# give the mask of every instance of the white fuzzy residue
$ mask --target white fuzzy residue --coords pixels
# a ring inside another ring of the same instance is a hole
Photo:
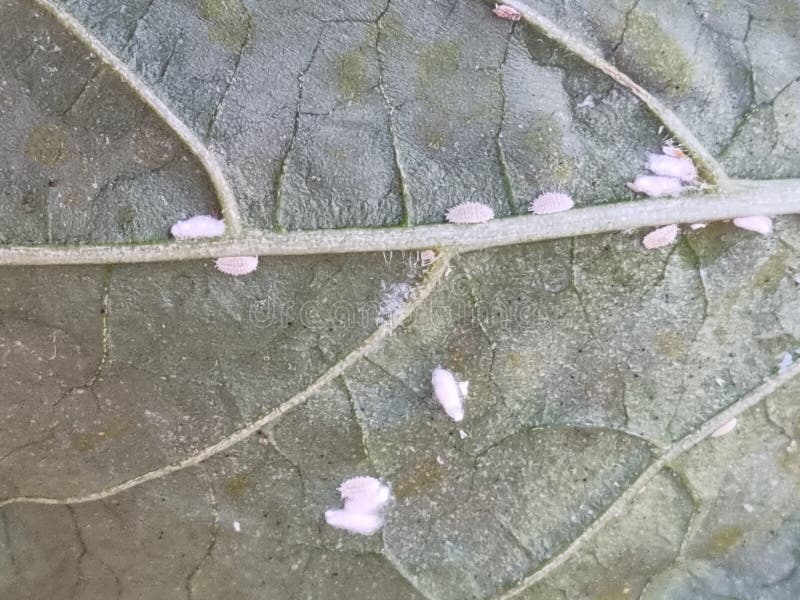
[[[332,527],[367,536],[375,534],[383,525],[384,521],[382,511],[391,499],[391,488],[373,477],[365,476],[359,476],[347,480],[340,485],[339,490],[344,503],[344,508],[338,509],[330,509],[325,512],[326,522]]]
[[[170,232],[174,238],[182,240],[187,239],[205,238],[222,236],[225,232],[225,224],[223,220],[217,219],[209,215],[198,215],[185,220],[179,221],[172,226]]]
[[[378,314],[376,318],[376,325],[381,325],[404,306],[410,298],[413,290],[411,285],[405,282],[398,282],[387,285],[382,281],[382,294],[378,309]]]

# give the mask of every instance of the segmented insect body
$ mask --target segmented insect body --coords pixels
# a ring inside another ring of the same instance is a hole
[[[325,512],[325,520],[332,527],[345,530],[349,532],[367,536],[371,536],[381,529],[384,523],[383,517],[379,514],[354,512],[347,509],[330,509]]]
[[[632,191],[645,194],[652,197],[674,196],[679,194],[684,190],[681,181],[675,178],[653,175],[640,175],[635,178],[634,182],[626,184]]]
[[[224,273],[234,276],[242,276],[255,271],[258,265],[258,256],[235,256],[233,257],[220,257],[215,260],[215,265],[218,270]]]
[[[515,9],[509,6],[502,4],[495,4],[495,8],[491,11],[499,18],[514,21],[519,21],[521,17],[521,13]]]
[[[535,214],[540,215],[562,212],[573,208],[574,202],[572,198],[567,194],[554,192],[547,192],[541,194],[529,204],[529,211]]]
[[[678,227],[676,224],[672,224],[658,228],[650,232],[643,238],[642,243],[646,249],[653,249],[663,247],[669,245],[676,239],[678,232]]]
[[[432,373],[432,384],[435,397],[444,410],[454,421],[459,422],[464,418],[464,409],[463,400],[466,396],[468,392],[468,382],[458,382],[452,372],[438,366]]]
[[[648,153],[646,168],[656,175],[667,177],[676,178],[686,182],[691,182],[697,180],[697,170],[692,160],[687,157],[677,157],[665,154],[656,154]]]
[[[179,221],[172,226],[170,230],[171,235],[176,239],[187,239],[217,237],[224,235],[225,231],[225,225],[224,221],[209,215],[198,215],[185,220]]]
[[[487,205],[476,202],[465,202],[450,208],[445,215],[448,222],[460,224],[469,224],[484,223],[489,221],[494,218],[495,214],[493,208]]]
[[[737,227],[758,233],[764,235],[769,235],[773,229],[772,218],[765,216],[749,216],[747,217],[739,217],[733,219],[733,224]]]

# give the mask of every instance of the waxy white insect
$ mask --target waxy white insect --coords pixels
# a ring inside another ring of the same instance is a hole
[[[255,271],[258,265],[258,256],[235,256],[233,257],[220,257],[215,260],[215,267],[220,271],[227,274],[235,276],[242,276]]]
[[[645,167],[656,175],[674,178],[687,182],[694,182],[697,178],[697,170],[691,159],[687,157],[677,157],[665,154],[656,154],[648,153]]]
[[[325,512],[325,518],[327,523],[332,527],[367,536],[370,536],[380,530],[384,523],[383,517],[379,514],[351,512],[346,509],[330,509]]]
[[[173,237],[180,240],[187,239],[217,237],[224,235],[225,231],[225,225],[224,221],[209,215],[198,215],[185,220],[178,221],[171,227],[170,232]]]
[[[727,434],[734,430],[738,422],[736,418],[734,418],[724,424],[712,433],[710,437],[717,438]]]
[[[446,220],[451,223],[466,224],[484,223],[493,219],[495,215],[493,208],[487,205],[476,202],[464,202],[449,209],[446,214]]]
[[[511,7],[504,4],[495,4],[495,8],[491,11],[499,18],[505,19],[513,21],[519,21],[521,17],[521,13],[515,9]]]
[[[689,225],[690,229],[692,230],[696,230],[701,229],[706,227],[708,225],[705,223],[700,222],[698,223],[693,223]]]
[[[378,479],[371,477],[355,477],[344,482],[339,488],[342,497],[345,501],[345,510],[361,513],[370,513],[379,511],[387,504],[391,497],[391,491],[389,486],[382,484]]]
[[[432,384],[435,397],[444,410],[454,421],[459,422],[464,419],[464,410],[463,401],[468,395],[469,382],[458,382],[452,372],[438,366],[432,373]]]
[[[645,235],[642,241],[642,243],[646,249],[653,249],[663,247],[669,245],[676,239],[678,232],[678,224],[673,224],[658,228]]]
[[[360,476],[346,480],[338,488],[344,501],[344,508],[327,510],[325,514],[326,522],[333,527],[364,535],[372,535],[382,527],[384,521],[382,511],[391,498],[391,488],[373,477],[365,476]]]
[[[679,195],[684,189],[680,180],[675,178],[652,175],[641,175],[636,177],[634,181],[626,184],[632,191],[645,194],[652,197],[659,197]]]
[[[758,233],[764,235],[769,235],[773,229],[772,218],[765,216],[750,216],[748,217],[739,217],[733,219],[733,224],[737,227]]]
[[[551,214],[566,211],[574,207],[574,201],[567,193],[547,192],[541,194],[530,203],[529,207],[529,211],[538,215]]]

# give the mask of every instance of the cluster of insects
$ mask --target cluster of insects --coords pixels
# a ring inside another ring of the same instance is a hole
[[[391,499],[391,488],[374,477],[366,476],[357,476],[343,482],[338,489],[344,502],[343,508],[336,508],[325,511],[325,522],[332,527],[354,533],[369,536],[380,530],[384,523],[384,511]],[[464,401],[468,393],[469,383],[465,381],[458,381],[452,372],[442,367],[438,367],[433,370],[431,381],[434,396],[447,415],[456,422],[462,421],[465,415]]]
[[[698,189],[703,186],[699,179],[697,170],[691,158],[680,148],[667,142],[662,148],[662,154],[648,153],[645,166],[652,174],[638,175],[633,182],[626,184],[632,191],[653,197],[676,196],[688,190]],[[680,230],[678,224],[671,224],[657,228],[643,237],[642,244],[647,250],[668,246],[676,240]],[[733,219],[733,224],[737,227],[765,235],[772,233],[772,218],[765,216],[750,216]],[[704,228],[706,223],[693,223],[688,226],[692,229]]]

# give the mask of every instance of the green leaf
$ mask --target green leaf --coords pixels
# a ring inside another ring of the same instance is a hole
[[[0,597],[13,599],[188,598],[596,599],[795,598],[800,594],[799,412],[800,292],[800,179],[800,158],[798,104],[800,89],[800,9],[792,2],[551,2],[508,0],[524,17],[515,23],[496,18],[483,2],[207,0],[198,1],[0,0],[0,450]],[[677,199],[641,200],[626,187],[667,137],[684,146],[708,185]],[[393,495],[381,534],[362,537],[328,527],[323,512],[342,503],[337,486],[358,474],[389,482]],[[432,397],[431,371],[439,365],[471,383],[463,422],[451,421]],[[174,241],[167,232],[179,218],[218,212],[226,219],[227,235],[215,241]],[[465,200],[492,205],[498,219],[482,226],[445,225],[445,210]],[[640,241],[648,226],[702,222],[665,249],[645,250]],[[547,217],[527,215],[527,205],[539,192],[570,192],[577,208]],[[235,279],[214,269],[214,257],[260,254],[257,271]],[[778,215],[769,237],[736,228],[729,219],[760,214]],[[737,426],[724,436],[711,435],[735,417]]]

